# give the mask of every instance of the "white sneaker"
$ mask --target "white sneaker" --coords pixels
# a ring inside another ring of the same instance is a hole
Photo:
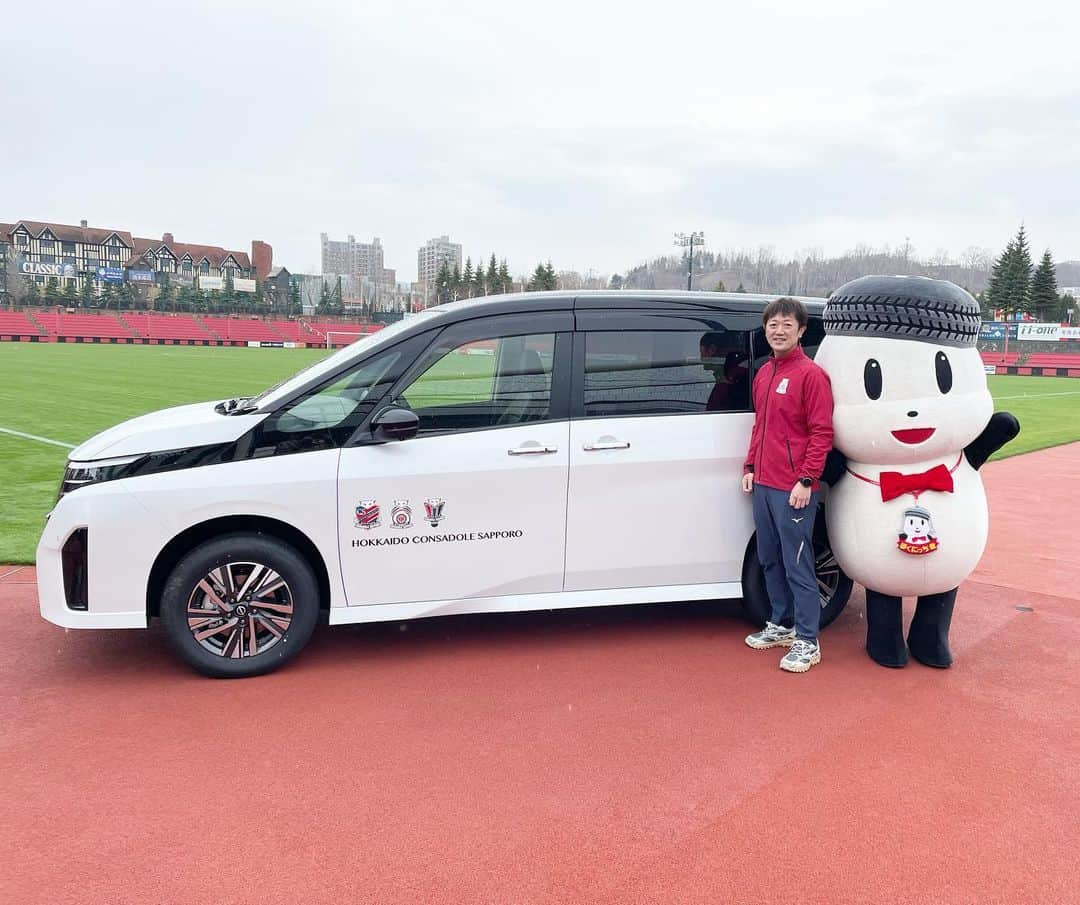
[[[791,645],[789,651],[780,661],[780,668],[786,671],[798,673],[806,672],[814,665],[818,664],[821,659],[820,647],[819,643],[797,638]]]
[[[767,649],[779,646],[790,647],[796,639],[796,634],[794,628],[787,628],[767,621],[765,628],[746,637],[744,642],[753,649]]]

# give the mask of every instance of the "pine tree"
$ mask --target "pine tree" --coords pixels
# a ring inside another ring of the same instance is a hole
[[[543,263],[538,263],[532,277],[529,281],[526,288],[527,291],[539,291],[544,290],[547,277]]]
[[[486,275],[486,292],[489,294],[499,294],[507,291],[506,287],[502,284],[501,276],[494,253],[492,253],[489,259]]]
[[[462,297],[462,280],[459,266],[455,263],[450,279],[450,296],[451,300],[456,300]]]
[[[613,290],[621,290],[623,286],[624,282],[622,275],[618,274],[611,275],[609,282],[609,288]]]
[[[512,279],[509,274],[507,260],[503,258],[499,265],[498,274],[498,292],[503,293],[511,291],[513,283]]]
[[[992,313],[996,309],[1000,309],[1004,312],[1003,317],[1007,318],[1007,309],[1009,301],[1008,273],[1015,249],[1014,241],[1010,240],[1005,249],[992,265],[991,273],[987,287],[983,294],[985,308],[988,313]]]
[[[450,289],[451,275],[449,269],[448,261],[443,259],[436,277],[435,284],[435,292],[436,304],[441,304],[450,300]]]
[[[297,316],[301,314],[303,307],[299,285],[295,282],[290,281],[288,296],[289,302],[287,314]]]
[[[543,290],[556,290],[558,287],[558,281],[551,260],[549,259],[544,270]]]
[[[63,298],[66,305],[70,307],[75,307],[78,297],[75,281],[73,279],[65,280],[65,284],[63,290]]]
[[[743,283],[740,281],[735,291],[736,293],[745,294],[746,290]]]
[[[27,306],[35,306],[40,304],[41,298],[41,294],[38,283],[33,280],[28,278],[26,281],[26,289],[23,303]]]
[[[1049,321],[1055,318],[1058,312],[1059,302],[1055,270],[1050,250],[1046,249],[1032,278],[1030,292],[1030,307],[1036,318],[1040,321]]]
[[[92,276],[86,273],[83,277],[83,283],[79,295],[79,306],[85,308],[93,306],[94,297],[94,285]]]
[[[1029,313],[1031,309],[1031,299],[1030,294],[1032,270],[1032,263],[1029,245],[1025,233],[1025,227],[1021,225],[1014,243],[1014,254],[1009,270],[1009,284],[1013,309]]]
[[[132,286],[129,282],[124,282],[118,287],[117,296],[117,309],[132,310],[135,304],[135,294]]]
[[[45,286],[44,297],[45,302],[49,304],[56,304],[61,302],[63,298],[61,292],[58,279],[55,277],[49,277],[46,282]]]
[[[471,284],[468,284],[472,297],[481,297],[487,294],[482,257],[478,257],[476,269]]]
[[[471,257],[467,257],[464,271],[462,275],[463,289],[463,293],[464,297],[469,298],[473,297],[474,287],[474,277]],[[482,271],[482,268],[478,268],[478,271]]]
[[[714,291],[719,292],[727,292],[726,287],[723,281],[721,279],[714,288]]]

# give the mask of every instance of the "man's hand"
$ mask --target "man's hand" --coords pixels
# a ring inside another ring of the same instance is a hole
[[[754,479],[754,474],[751,472],[746,472],[742,478],[742,490],[746,493],[752,492]]]
[[[789,495],[789,504],[796,509],[801,509],[806,507],[809,503],[811,495],[811,488],[805,487],[799,482],[797,482]]]

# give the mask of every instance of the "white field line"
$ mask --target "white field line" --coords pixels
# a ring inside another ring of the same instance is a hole
[[[22,438],[36,441],[69,449],[74,449],[77,444],[72,444],[10,429],[6,428],[0,427],[0,433],[6,434]]]
[[[1034,394],[1026,394],[995,397],[996,399],[1001,400],[1032,398],[1042,398],[1060,396],[1080,395],[1080,391],[1067,391],[1065,392]]]
[[[23,566],[18,566],[0,575],[0,581],[7,577],[19,571],[25,567]]]

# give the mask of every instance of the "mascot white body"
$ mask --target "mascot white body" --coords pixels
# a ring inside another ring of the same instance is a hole
[[[834,400],[834,445],[843,460],[833,460],[828,508],[829,537],[837,560],[848,575],[867,589],[868,653],[883,666],[903,666],[907,661],[901,622],[901,597],[919,597],[908,640],[913,656],[929,665],[944,667],[952,663],[947,641],[957,587],[976,566],[984,550],[988,531],[988,507],[978,467],[1019,430],[1014,417],[1003,413],[995,416],[981,359],[975,345],[980,322],[978,305],[967,293],[950,283],[922,278],[865,277],[845,285],[831,297],[825,313],[826,337],[814,359],[830,376]]]

